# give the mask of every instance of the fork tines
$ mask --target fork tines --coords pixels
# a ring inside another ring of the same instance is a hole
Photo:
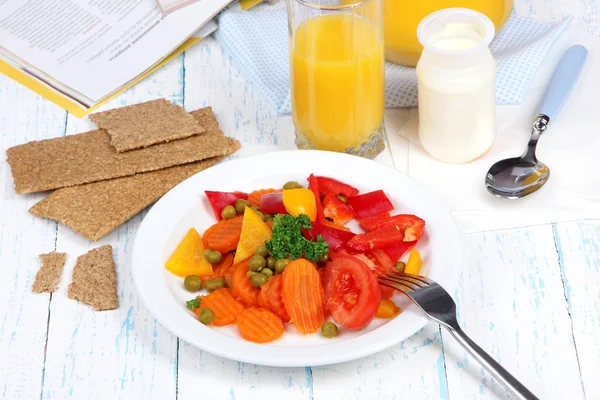
[[[405,291],[414,291],[426,287],[430,285],[430,280],[424,277],[418,275],[414,275],[401,273],[391,273],[393,274],[383,275],[379,277],[379,281],[382,285],[394,288],[398,290]]]

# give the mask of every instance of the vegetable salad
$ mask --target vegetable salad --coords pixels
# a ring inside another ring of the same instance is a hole
[[[306,335],[319,332],[323,337],[332,338],[346,330],[361,330],[375,318],[393,318],[402,311],[392,300],[393,289],[379,285],[376,277],[396,271],[419,274],[422,264],[421,256],[415,247],[424,231],[426,221],[412,214],[393,214],[394,206],[382,189],[362,194],[358,189],[335,179],[311,174],[307,180],[307,188],[295,181],[285,183],[281,188],[261,188],[250,193],[206,191],[206,196],[217,221],[201,235],[193,228],[189,230],[166,263],[166,269],[183,279],[184,288],[195,295],[185,304],[202,324],[214,326],[236,325],[244,339],[257,343],[271,342],[283,336],[285,324],[293,324],[299,333]],[[356,219],[363,232],[353,232],[345,225]],[[406,262],[400,260],[409,252]]]

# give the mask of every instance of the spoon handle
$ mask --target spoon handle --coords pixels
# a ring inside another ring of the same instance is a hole
[[[578,78],[587,57],[588,52],[586,48],[580,45],[573,45],[565,53],[554,72],[544,95],[540,108],[539,114],[546,115],[550,121],[557,115],[575,84]]]

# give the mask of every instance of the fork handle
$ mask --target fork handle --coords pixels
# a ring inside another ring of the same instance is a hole
[[[519,400],[540,400],[531,392],[512,375],[472,340],[467,336],[459,326],[451,328],[447,327],[452,336],[498,381]]]

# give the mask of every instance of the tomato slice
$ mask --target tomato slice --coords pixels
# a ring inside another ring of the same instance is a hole
[[[334,223],[339,224],[344,224],[354,218],[355,214],[354,210],[352,209],[345,203],[338,198],[336,196],[333,192],[328,192],[323,200],[323,213],[325,217],[331,219]]]
[[[318,185],[321,195],[325,196],[328,192],[332,192],[335,194],[341,194],[347,197],[358,196],[359,190],[349,185],[332,178],[321,176],[317,176]]]
[[[350,253],[358,258],[369,267],[370,270],[377,276],[385,275],[390,273],[395,270],[394,264],[388,254],[383,250],[376,249],[362,253]]]
[[[241,192],[227,192],[209,191],[205,191],[205,194],[209,202],[214,214],[218,221],[221,221],[222,219],[221,213],[224,207],[235,204],[236,200],[240,199],[247,200],[249,194]]]
[[[365,264],[353,255],[342,253],[331,254],[332,261],[327,263],[324,274],[326,303],[326,308],[332,315],[335,322],[349,330],[358,330],[363,328],[371,322],[375,316],[381,299],[381,291],[377,279]]]
[[[378,190],[353,197],[348,197],[347,204],[351,206],[356,213],[356,216],[361,219],[392,211],[394,208],[391,202],[382,190]]]

